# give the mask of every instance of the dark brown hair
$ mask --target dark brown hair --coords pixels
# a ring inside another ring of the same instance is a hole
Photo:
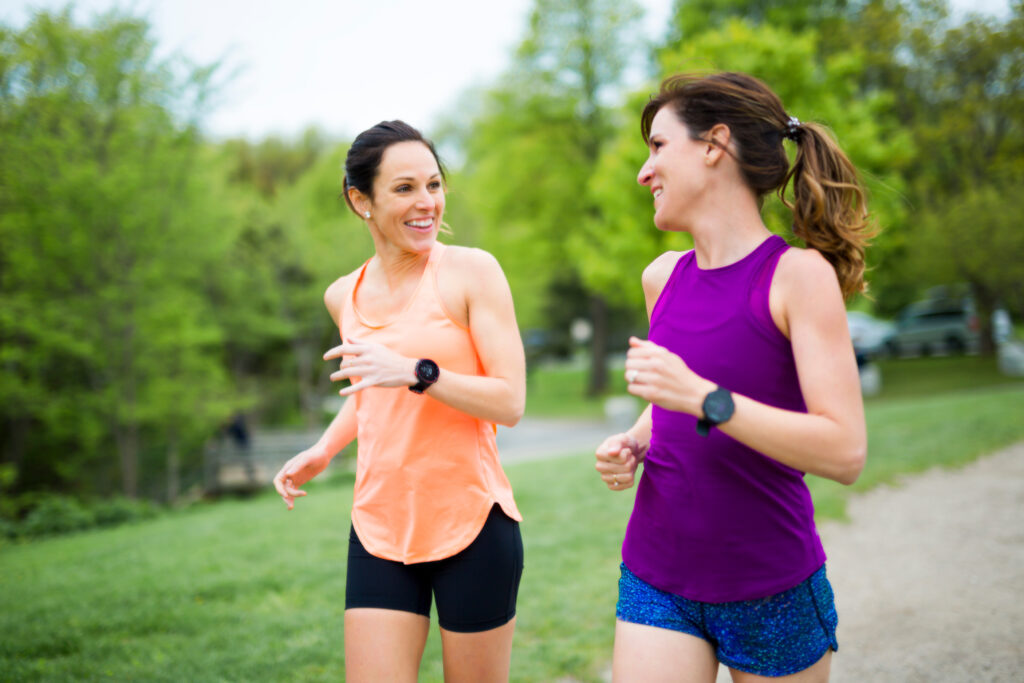
[[[355,139],[348,151],[344,167],[343,196],[352,211],[359,215],[348,195],[348,188],[353,187],[372,199],[373,195],[373,184],[378,174],[381,161],[386,149],[394,144],[411,141],[420,142],[428,148],[437,162],[443,181],[447,182],[446,172],[432,142],[424,138],[417,129],[400,120],[381,122],[359,134]]]
[[[809,247],[820,251],[835,269],[844,297],[848,298],[864,290],[864,251],[873,232],[869,222],[865,195],[855,168],[824,126],[791,118],[774,92],[758,79],[743,73],[725,72],[712,74],[680,74],[667,78],[645,107],[641,117],[641,134],[648,143],[653,118],[663,107],[670,105],[693,139],[706,140],[703,136],[717,124],[726,124],[735,143],[735,153],[726,149],[738,162],[747,183],[759,198],[774,190],[794,215],[793,232]],[[791,169],[783,144],[784,137],[793,140],[797,146],[796,158]],[[793,185],[793,202],[786,200],[785,191],[791,181]]]

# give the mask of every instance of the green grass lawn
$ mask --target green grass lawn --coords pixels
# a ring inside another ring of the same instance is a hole
[[[886,359],[878,361],[883,381],[882,391],[878,396],[870,398],[869,402],[898,398],[933,395],[952,391],[1021,384],[1021,378],[1009,377],[999,372],[996,357],[968,356],[951,356],[930,358]]]
[[[311,493],[289,514],[275,496],[197,506],[150,522],[0,548],[0,680],[267,681],[334,681],[342,678],[345,554],[352,479],[340,475],[310,487]],[[611,655],[619,549],[633,494],[608,492],[593,472],[592,455],[582,455],[510,466],[507,470],[522,511],[526,566],[521,588],[512,670],[516,681],[598,680]],[[869,402],[870,455],[863,477],[852,489],[809,477],[821,517],[842,517],[847,495],[934,465],[955,466],[1024,437],[1024,382],[1011,385]],[[431,632],[420,680],[441,681],[439,637]]]
[[[527,383],[527,414],[532,416],[553,417],[590,417],[599,419],[603,417],[603,402],[598,399],[587,399],[584,395],[587,379],[586,371],[582,369],[578,363],[546,365],[529,373]],[[627,389],[622,369],[613,369],[608,372],[609,394],[625,394]]]
[[[1023,380],[1000,374],[995,357],[968,356],[897,359],[886,359],[878,362],[882,377],[882,392],[866,401],[870,403],[896,398],[924,397],[953,391],[1020,384]],[[603,402],[599,399],[588,399],[584,395],[588,376],[580,363],[545,365],[532,372],[528,384],[527,415],[536,416],[588,417],[601,418],[603,414]],[[626,386],[622,369],[609,370],[609,394],[624,394]]]

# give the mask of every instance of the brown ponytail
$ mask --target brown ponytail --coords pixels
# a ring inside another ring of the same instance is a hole
[[[854,167],[824,126],[814,123],[801,123],[794,134],[798,149],[795,161],[778,192],[780,198],[794,213],[794,234],[808,246],[821,252],[835,269],[845,298],[866,290],[863,278],[865,267],[865,248],[872,233],[869,223],[865,194]],[[794,201],[788,202],[783,193],[792,180]]]
[[[869,224],[865,194],[854,167],[824,127],[815,123],[801,123],[787,114],[777,95],[758,79],[743,73],[726,72],[713,74],[680,74],[667,78],[645,107],[641,119],[641,134],[648,141],[653,118],[665,106],[671,104],[680,121],[687,127],[692,138],[699,139],[716,124],[726,124],[736,144],[735,153],[726,149],[738,162],[748,186],[760,197],[774,190],[794,215],[794,234],[825,257],[835,269],[844,297],[849,298],[864,290],[864,251],[873,233]],[[791,169],[782,142],[785,137],[797,144],[797,156]],[[793,184],[793,202],[788,201],[783,195],[791,180]]]

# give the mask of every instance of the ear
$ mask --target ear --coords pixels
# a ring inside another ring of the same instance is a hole
[[[710,166],[715,165],[727,152],[731,139],[731,131],[727,125],[720,123],[713,126],[707,133],[707,142],[704,149],[705,163]]]
[[[347,191],[349,199],[361,217],[362,216],[372,209],[372,203],[367,196],[355,187],[349,187]]]

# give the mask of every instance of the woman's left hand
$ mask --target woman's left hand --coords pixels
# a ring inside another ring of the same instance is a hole
[[[629,341],[630,345],[625,366],[625,375],[628,385],[627,389],[629,393],[667,410],[688,413],[699,417],[703,416],[703,398],[717,386],[693,372],[680,357],[667,349],[647,340],[631,337]]]
[[[348,396],[368,387],[407,387],[416,384],[415,366],[417,361],[403,356],[380,344],[349,338],[346,342],[329,350],[324,355],[325,360],[343,357],[339,370],[330,375],[330,380],[335,381],[356,377],[360,380],[338,392],[343,396]]]

